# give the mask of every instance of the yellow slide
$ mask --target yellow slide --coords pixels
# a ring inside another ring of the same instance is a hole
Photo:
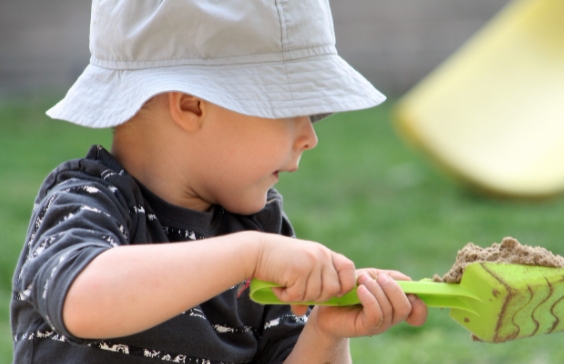
[[[491,193],[513,197],[544,197],[564,191],[564,0],[514,0],[458,51],[399,100],[395,110],[395,121],[401,133],[455,175],[474,186]]]

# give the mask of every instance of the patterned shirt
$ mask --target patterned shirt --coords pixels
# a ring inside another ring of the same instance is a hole
[[[130,336],[103,340],[87,340],[75,337],[65,328],[62,318],[62,308],[66,293],[75,278],[96,256],[109,249],[122,245],[153,244],[203,239],[245,230],[255,230],[294,236],[293,230],[282,209],[282,198],[274,189],[268,192],[267,204],[261,212],[248,216],[233,214],[216,205],[208,212],[194,211],[169,204],[149,191],[124,170],[111,154],[99,146],[93,146],[85,158],[63,163],[46,178],[37,196],[25,243],[13,280],[13,296],[11,306],[11,320],[14,345],[14,363],[157,363],[165,361],[177,363],[280,363],[289,355],[307,319],[292,315],[288,306],[263,306],[250,301],[247,291],[241,290],[245,282],[153,328]]]

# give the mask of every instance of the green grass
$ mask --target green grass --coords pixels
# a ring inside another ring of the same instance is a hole
[[[560,198],[539,202],[490,199],[471,193],[439,172],[429,163],[402,143],[392,129],[389,113],[392,102],[376,109],[334,116],[315,125],[320,140],[317,148],[304,154],[299,171],[291,175],[283,175],[278,187],[285,197],[285,208],[295,227],[299,237],[319,241],[352,258],[358,267],[371,266],[400,270],[417,279],[449,270],[458,249],[470,241],[483,246],[499,241],[505,236],[512,236],[526,244],[543,246],[564,255],[561,226],[564,219],[564,200]],[[109,147],[112,132],[86,129],[61,122],[47,120],[43,111],[52,104],[52,99],[33,98],[29,100],[13,100],[0,104],[0,144],[3,148],[0,159],[0,276],[0,364],[11,361],[11,344],[8,315],[11,276],[24,238],[35,194],[46,174],[64,160],[83,156],[91,144],[99,143]],[[402,324],[379,336],[351,340],[355,363],[547,363],[564,362],[564,350],[560,344],[564,334],[555,334],[496,345],[472,342],[464,328],[449,319],[447,310],[430,309],[428,323],[419,329]]]

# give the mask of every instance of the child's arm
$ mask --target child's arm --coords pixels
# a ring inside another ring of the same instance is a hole
[[[92,169],[87,159],[64,164],[48,177],[38,196],[25,243],[14,278],[14,288],[18,300],[31,305],[55,331],[71,340],[78,338],[96,339],[122,336],[139,332],[177,315],[231,288],[246,279],[253,277],[276,282],[289,288],[279,293],[282,297],[293,301],[308,300],[324,300],[353,288],[355,282],[354,263],[317,243],[299,240],[276,234],[245,232],[183,243],[159,244],[142,244],[148,238],[146,229],[137,224],[152,224],[140,202],[139,192],[128,187],[131,181],[125,176],[103,170],[93,171],[104,176],[104,180],[84,174],[76,169]],[[160,224],[154,222],[155,234],[163,233]]]
[[[413,295],[406,296],[394,280],[405,280],[410,278],[400,273],[393,271],[380,271],[373,269],[359,270],[358,287],[357,292],[362,306],[342,307],[315,307],[294,349],[285,363],[317,362],[322,363],[351,363],[348,338],[362,336],[370,336],[382,333],[391,327],[403,321],[415,326],[420,326],[425,322],[427,315],[427,308],[420,299]]]
[[[123,336],[139,332],[165,321],[251,277],[277,282],[287,288],[279,293],[282,299],[294,301],[322,301],[339,294],[343,294],[353,288],[355,283],[354,264],[343,256],[335,253],[319,244],[272,234],[252,232],[243,232],[194,242],[127,246],[107,250],[94,259],[76,278],[67,294],[63,310],[63,318],[66,328],[75,336],[87,338],[105,338]]]

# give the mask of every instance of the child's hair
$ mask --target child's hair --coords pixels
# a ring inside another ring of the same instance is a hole
[[[114,127],[128,120],[154,95],[170,91],[178,91],[194,95],[223,107],[243,114],[268,118],[283,118],[309,115],[315,121],[336,112],[372,107],[384,101],[385,97],[341,58],[337,54],[331,14],[328,0],[272,1],[242,1],[226,0],[212,6],[204,6],[201,0],[93,0],[90,45],[92,55],[90,63],[63,100],[47,112],[49,116],[90,127]]]

